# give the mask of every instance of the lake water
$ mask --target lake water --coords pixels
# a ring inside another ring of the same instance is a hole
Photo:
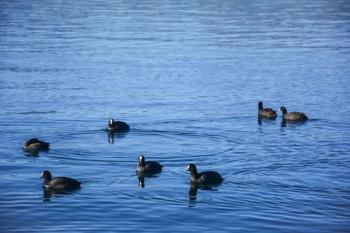
[[[0,0],[0,179],[0,232],[220,232],[350,232],[350,216],[350,2],[345,0],[303,0],[164,1],[123,1],[119,0],[59,1]],[[306,123],[281,127],[281,115],[274,121],[257,122],[257,102],[262,99],[266,107],[277,109],[283,104],[289,111],[304,111],[311,119]],[[44,195],[40,175],[43,170],[50,170],[54,176],[72,177],[82,182],[82,189],[68,194]],[[221,185],[210,190],[192,190],[186,168],[189,162],[196,164],[199,171],[212,170],[219,171],[226,180]],[[140,187],[135,168],[140,154],[144,154],[147,160],[156,160],[164,165],[163,172],[156,177],[146,178],[144,188]],[[35,136],[51,143],[51,149],[34,156],[23,152],[21,146],[24,141]],[[110,117],[127,122],[132,130],[128,133],[110,138],[104,130]]]

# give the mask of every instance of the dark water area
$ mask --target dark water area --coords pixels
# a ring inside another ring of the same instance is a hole
[[[277,1],[254,0],[248,1],[112,1],[108,0],[76,1],[20,1],[0,0],[0,228],[0,232],[215,232],[350,232],[350,80],[350,2],[343,0],[299,1],[295,0]],[[281,113],[275,121],[257,121],[257,104],[260,100],[276,110],[283,105],[290,111],[303,111],[311,119],[303,124],[291,124],[281,127]],[[40,175],[43,170],[50,170],[54,176],[72,177],[82,182],[82,189],[71,193],[49,195],[43,192]],[[225,179],[221,185],[208,190],[191,187],[186,167],[188,163],[196,163],[198,171],[217,170]],[[139,154],[164,165],[163,172],[156,176],[144,179],[144,187],[140,187],[135,171]],[[33,136],[50,142],[51,150],[34,155],[23,152],[22,143]],[[127,122],[131,128],[130,132],[109,137],[105,129],[110,117]]]

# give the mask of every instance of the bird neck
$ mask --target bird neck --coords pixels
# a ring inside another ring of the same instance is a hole
[[[51,180],[52,179],[45,178],[44,181],[44,186],[50,185],[49,184]]]
[[[197,171],[198,170],[195,169],[191,170],[191,178],[194,180],[196,180],[198,175]]]

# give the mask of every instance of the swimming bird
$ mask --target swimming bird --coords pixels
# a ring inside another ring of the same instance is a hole
[[[124,122],[120,121],[116,121],[112,118],[110,118],[109,121],[107,128],[108,131],[112,133],[119,132],[124,132],[129,131],[130,128],[128,124]]]
[[[43,186],[45,189],[59,191],[70,191],[81,188],[80,187],[80,182],[74,179],[67,177],[60,177],[52,178],[52,176],[50,172],[46,170],[42,172],[41,178],[43,178],[44,179]]]
[[[33,138],[23,143],[23,149],[25,152],[29,152],[36,153],[40,151],[41,150],[48,150],[49,148],[49,143],[42,141],[36,138]]]
[[[212,185],[219,184],[224,180],[221,175],[217,172],[213,171],[206,171],[199,173],[197,171],[196,165],[194,164],[189,164],[187,168],[187,171],[189,171],[191,175],[191,182],[193,182],[208,185]]]
[[[263,118],[274,119],[277,117],[276,111],[272,110],[274,109],[268,108],[263,108],[263,103],[261,100],[258,104],[258,116]]]
[[[282,114],[282,119],[286,121],[295,122],[302,122],[308,120],[308,118],[304,113],[300,112],[290,112],[288,113],[286,108],[283,105],[281,108],[280,106],[280,111],[281,111],[283,115]]]
[[[140,155],[139,158],[139,162],[136,168],[136,171],[137,173],[143,175],[141,174],[150,175],[155,174],[161,172],[162,170],[163,165],[155,161],[145,161],[145,157],[142,155]]]

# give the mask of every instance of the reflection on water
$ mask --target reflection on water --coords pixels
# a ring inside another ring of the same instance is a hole
[[[188,192],[188,194],[189,206],[191,207],[195,206],[197,198],[198,189],[206,191],[212,191],[218,187],[222,185],[223,184],[215,185],[206,185],[194,182],[190,182],[190,188]]]
[[[45,189],[45,187],[43,187],[43,201],[50,201],[50,200],[52,196],[52,192],[48,190]]]
[[[139,183],[138,183],[140,188],[144,188],[145,186],[145,177],[143,176],[138,176],[138,179]]]
[[[114,144],[114,133],[112,133],[108,132],[108,140],[109,144]]]
[[[39,153],[42,153],[39,151],[28,152],[24,151],[24,155],[28,157],[39,157]]]
[[[281,122],[281,127],[287,127],[287,125],[292,126],[299,126],[307,124],[307,121],[299,122],[288,121],[284,119],[282,119]]]
[[[42,188],[43,192],[43,201],[45,202],[50,201],[52,197],[56,197],[55,198],[59,197],[63,197],[67,195],[72,195],[72,192],[67,191],[63,191],[57,190],[48,189],[43,186]]]
[[[119,133],[115,133],[107,131],[108,135],[108,143],[110,144],[114,144],[115,140],[115,138],[120,139],[124,138],[129,133],[127,132]]]
[[[159,174],[152,174],[141,172],[136,171],[136,175],[138,179],[138,185],[140,188],[144,188],[145,186],[145,180],[148,179],[157,178],[161,175]]]
[[[28,157],[39,157],[40,154],[48,154],[50,149],[43,149],[39,150],[27,151],[23,150],[23,154]]]
[[[191,182],[189,192],[188,190],[188,195],[189,207],[194,207],[196,204],[197,197],[197,193],[199,188],[197,184]]]
[[[44,187],[42,187],[43,189],[43,201],[50,201],[52,196],[60,196],[60,194],[65,194],[64,192],[60,192],[52,190],[49,190]]]
[[[288,121],[282,118],[281,118],[280,122],[280,126],[282,127],[286,127],[288,125],[292,126],[296,126],[300,125],[299,126],[303,125],[307,123],[306,121],[300,122],[298,122]],[[258,124],[259,126],[263,126],[264,123],[270,123],[276,121],[276,119],[270,119],[258,117]]]
[[[188,195],[189,201],[193,201],[197,199],[197,193],[199,188],[201,188],[201,185],[197,183],[191,182],[190,183],[190,189],[188,193]]]
[[[258,115],[258,125],[261,126],[263,125],[263,122],[271,122],[276,121],[277,118],[274,118],[272,119],[260,117]]]

